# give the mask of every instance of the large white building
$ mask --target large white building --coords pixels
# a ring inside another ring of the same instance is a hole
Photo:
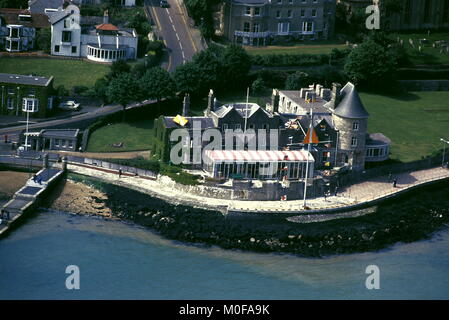
[[[137,58],[138,35],[134,29],[124,28],[120,28],[109,23],[108,15],[106,11],[105,13],[103,24],[92,26],[83,24],[83,18],[80,14],[79,8],[74,5],[69,5],[65,10],[61,9],[50,16],[52,38],[51,36],[51,55],[78,57],[86,57],[87,59],[99,62],[112,62],[120,60],[133,60]]]

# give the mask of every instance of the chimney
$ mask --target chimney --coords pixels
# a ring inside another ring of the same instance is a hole
[[[318,84],[316,86],[315,92],[317,97],[321,97],[320,94],[321,94],[321,90],[323,87],[322,85]]]
[[[274,113],[279,111],[279,99],[280,101],[279,91],[277,89],[273,89],[271,100],[272,112]]]
[[[320,90],[322,91],[321,92],[320,96],[323,100],[327,101],[331,101],[332,95],[332,91],[330,89],[324,88]]]
[[[206,112],[206,116],[209,116],[211,111],[215,109],[214,103],[215,97],[214,93],[212,89],[210,89],[208,96],[208,102]]]
[[[187,117],[189,115],[190,103],[190,98],[189,94],[186,94],[183,101],[183,107],[182,116]]]
[[[340,83],[333,83],[332,86],[332,92],[331,99],[332,105],[330,106],[334,109],[335,109],[340,101],[340,97],[341,85]]]
[[[104,11],[103,22],[104,24],[108,24],[109,22],[109,17],[108,10],[106,10]]]

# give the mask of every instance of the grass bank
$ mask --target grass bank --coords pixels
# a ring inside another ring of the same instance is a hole
[[[106,75],[109,71],[109,66],[107,65],[90,62],[82,60],[71,60],[51,58],[5,57],[0,57],[0,69],[2,73],[9,73],[29,75],[30,74],[48,77],[54,76],[54,86],[55,88],[63,84],[67,90],[77,86],[93,87],[96,80]]]

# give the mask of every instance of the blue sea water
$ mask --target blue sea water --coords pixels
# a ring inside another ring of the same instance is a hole
[[[50,211],[43,211],[0,241],[0,299],[449,299],[449,230],[439,231],[431,239],[407,244],[399,243],[385,251],[333,256],[319,259],[303,258],[291,255],[265,254],[192,246],[164,239],[145,228],[128,223]],[[366,267],[374,264],[380,268],[380,290],[369,290],[365,288]],[[66,276],[65,270],[68,265],[77,265],[80,270],[80,290],[68,290],[65,286]]]

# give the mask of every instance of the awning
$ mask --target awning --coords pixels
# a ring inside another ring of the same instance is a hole
[[[307,162],[307,155],[309,158],[309,162],[314,162],[314,158],[311,154],[304,150],[282,151],[269,150],[265,151],[259,150],[212,150],[205,150],[205,156],[215,162]]]

